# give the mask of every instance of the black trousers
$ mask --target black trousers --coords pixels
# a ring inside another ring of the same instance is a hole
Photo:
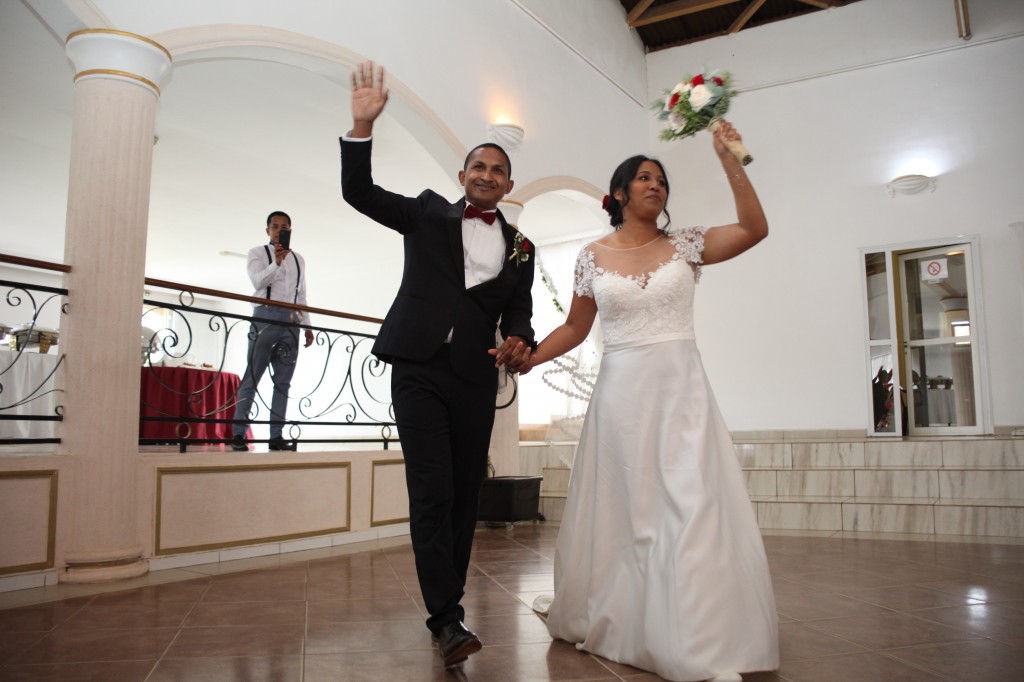
[[[494,386],[483,386],[461,379],[452,371],[449,345],[444,345],[441,351],[425,363],[396,360],[392,368],[392,397],[404,459],[409,499],[411,536],[420,588],[429,614],[426,625],[435,634],[447,623],[464,620],[464,610],[460,603],[464,590],[477,517],[480,487],[486,475],[488,451],[495,413],[497,373]]]

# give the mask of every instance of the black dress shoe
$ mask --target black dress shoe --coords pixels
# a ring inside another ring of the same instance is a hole
[[[455,621],[444,626],[438,633],[438,647],[444,662],[445,667],[451,667],[466,660],[468,656],[479,651],[482,647],[480,640],[474,633],[470,631],[459,621]]]
[[[237,451],[248,451],[248,446],[245,438],[241,435],[235,435],[232,439],[231,446],[232,450]]]
[[[269,450],[276,451],[293,451],[297,450],[297,444],[293,441],[286,441],[280,436],[269,438]]]

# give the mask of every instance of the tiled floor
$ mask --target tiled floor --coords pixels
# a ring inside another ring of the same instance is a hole
[[[467,680],[507,682],[562,680],[653,682],[656,676],[579,652],[564,642],[552,641],[543,623],[528,607],[536,595],[551,591],[555,525],[521,524],[509,529],[480,528],[466,596],[467,622],[486,645],[462,667],[446,673],[426,631],[407,538],[357,548],[340,548],[150,574],[148,586],[64,586],[0,594],[0,680],[181,681],[242,681],[317,682]],[[1017,681],[1024,678],[1024,546],[768,534],[765,541],[771,563],[780,618],[782,665],[778,672],[744,675],[744,681],[840,682]]]

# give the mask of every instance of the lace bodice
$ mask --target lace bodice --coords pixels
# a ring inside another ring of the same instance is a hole
[[[577,295],[594,298],[597,304],[605,344],[633,343],[666,335],[676,335],[680,338],[694,338],[693,319],[693,303],[695,284],[699,280],[704,242],[704,228],[692,228],[669,235],[662,235],[645,245],[627,249],[617,249],[593,242],[583,247],[578,256],[575,269],[574,290]]]

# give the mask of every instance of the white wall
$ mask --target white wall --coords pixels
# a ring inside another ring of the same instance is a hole
[[[1024,61],[1024,15],[1018,2],[971,2],[974,41],[957,41],[951,4],[916,0],[898,3],[865,0],[845,8],[750,30],[731,37],[655,53],[648,58],[650,92],[656,93],[678,81],[687,69],[722,68],[732,71],[742,92],[729,112],[756,159],[748,170],[768,214],[772,234],[766,242],[733,262],[707,268],[698,292],[697,329],[705,363],[728,423],[735,429],[863,428],[867,420],[867,375],[864,348],[861,248],[979,234],[993,419],[995,426],[1024,424],[1024,363],[1020,363],[1020,293],[1001,283],[1013,281],[1021,267],[1008,225],[1024,216],[1019,160],[1024,152],[1020,113],[1024,108],[1024,89],[1018,68]],[[678,143],[655,142],[659,122],[651,121],[650,145],[668,165],[674,185],[670,208],[679,224],[722,224],[735,216],[724,180],[705,135]],[[912,171],[939,175],[936,192],[891,198],[883,187],[890,178]]]
[[[527,134],[514,170],[519,183],[551,175],[579,175],[600,185],[608,162],[643,145],[644,131],[622,123],[636,120],[647,104],[635,101],[552,34],[530,14],[512,0],[433,0],[424,3],[401,0],[326,3],[319,0],[254,0],[244,3],[183,0],[170,4],[139,3],[132,0],[93,0],[115,27],[148,36],[184,27],[212,24],[252,24],[273,27],[324,40],[386,66],[390,73],[420,96],[468,148],[482,140],[486,124],[504,116],[525,128]],[[622,29],[588,36],[597,46],[616,37],[620,43],[611,53],[641,49],[622,23]],[[338,108],[339,134],[348,123],[347,102],[339,91]],[[623,78],[639,78],[643,74],[634,67]],[[602,135],[602,145],[592,144],[594,134]],[[633,92],[640,89],[635,83],[624,84]],[[608,11],[609,22],[617,13]]]
[[[971,4],[972,42],[958,41],[951,2],[870,0],[643,57],[634,33],[625,28],[617,1],[587,2],[587,24],[574,20],[584,1],[548,3],[537,0],[381,0],[371,3],[182,0],[171,4],[91,0],[92,17],[111,27],[156,37],[181,29],[220,24],[267,26],[335,44],[357,56],[378,60],[468,147],[481,140],[487,123],[504,116],[527,129],[523,145],[513,160],[518,187],[563,174],[602,189],[622,158],[647,150],[667,162],[673,184],[671,209],[676,226],[732,221],[731,199],[705,136],[671,145],[656,141],[657,123],[645,105],[689,70],[705,66],[732,69],[742,92],[731,113],[757,159],[749,170],[768,212],[773,234],[763,245],[733,262],[707,269],[698,294],[698,334],[708,370],[731,428],[864,428],[867,417],[859,248],[968,234],[980,235],[991,390],[995,425],[1024,424],[1019,362],[1021,294],[1001,285],[1021,270],[1008,225],[1024,217],[1020,182],[1022,88],[1016,65],[1024,62],[1024,12],[1018,0],[974,0]],[[224,248],[243,252],[260,238],[268,201],[294,213],[294,204],[310,208],[295,224],[306,240],[337,234],[340,242],[303,241],[313,305],[382,317],[397,285],[401,241],[348,211],[337,191],[336,136],[349,126],[343,68],[313,74],[269,62],[265,71],[295,70],[294,108],[285,126],[272,116],[259,117],[250,148],[291,144],[297,150],[322,144],[324,156],[301,168],[286,163],[260,173],[253,159],[195,138],[173,147],[174,125],[216,113],[217,97],[236,97],[231,63],[183,61],[162,98],[157,126],[168,134],[156,148],[150,234],[151,258],[197,236],[209,252]],[[42,163],[1,177],[18,223],[34,223],[30,203],[62,196],[66,188],[40,196],[33,178],[60,176]],[[890,199],[884,182],[908,170],[922,151],[940,178],[936,193]],[[211,280],[230,276],[231,285],[147,269],[148,274],[247,293],[242,264],[224,258],[205,268]],[[25,160],[65,154],[66,136],[40,138],[28,132],[1,141]],[[70,72],[62,63],[61,87],[53,88],[51,109],[25,113],[25,123],[68,114]],[[226,84],[207,99],[207,113],[177,106],[175,89],[200,88],[206,80]],[[205,147],[246,167],[187,170],[189,157]],[[455,169],[435,164],[423,182],[398,187],[402,192],[444,184],[455,193]],[[50,61],[63,62],[58,40],[35,32],[32,40],[53,42]],[[247,193],[228,185],[235,175],[254,181]],[[175,253],[171,261],[185,266],[199,255]],[[527,235],[532,217],[529,203],[522,217]],[[5,62],[19,50],[4,46]],[[580,224],[594,231],[584,210]],[[538,281],[537,299],[548,295]]]

